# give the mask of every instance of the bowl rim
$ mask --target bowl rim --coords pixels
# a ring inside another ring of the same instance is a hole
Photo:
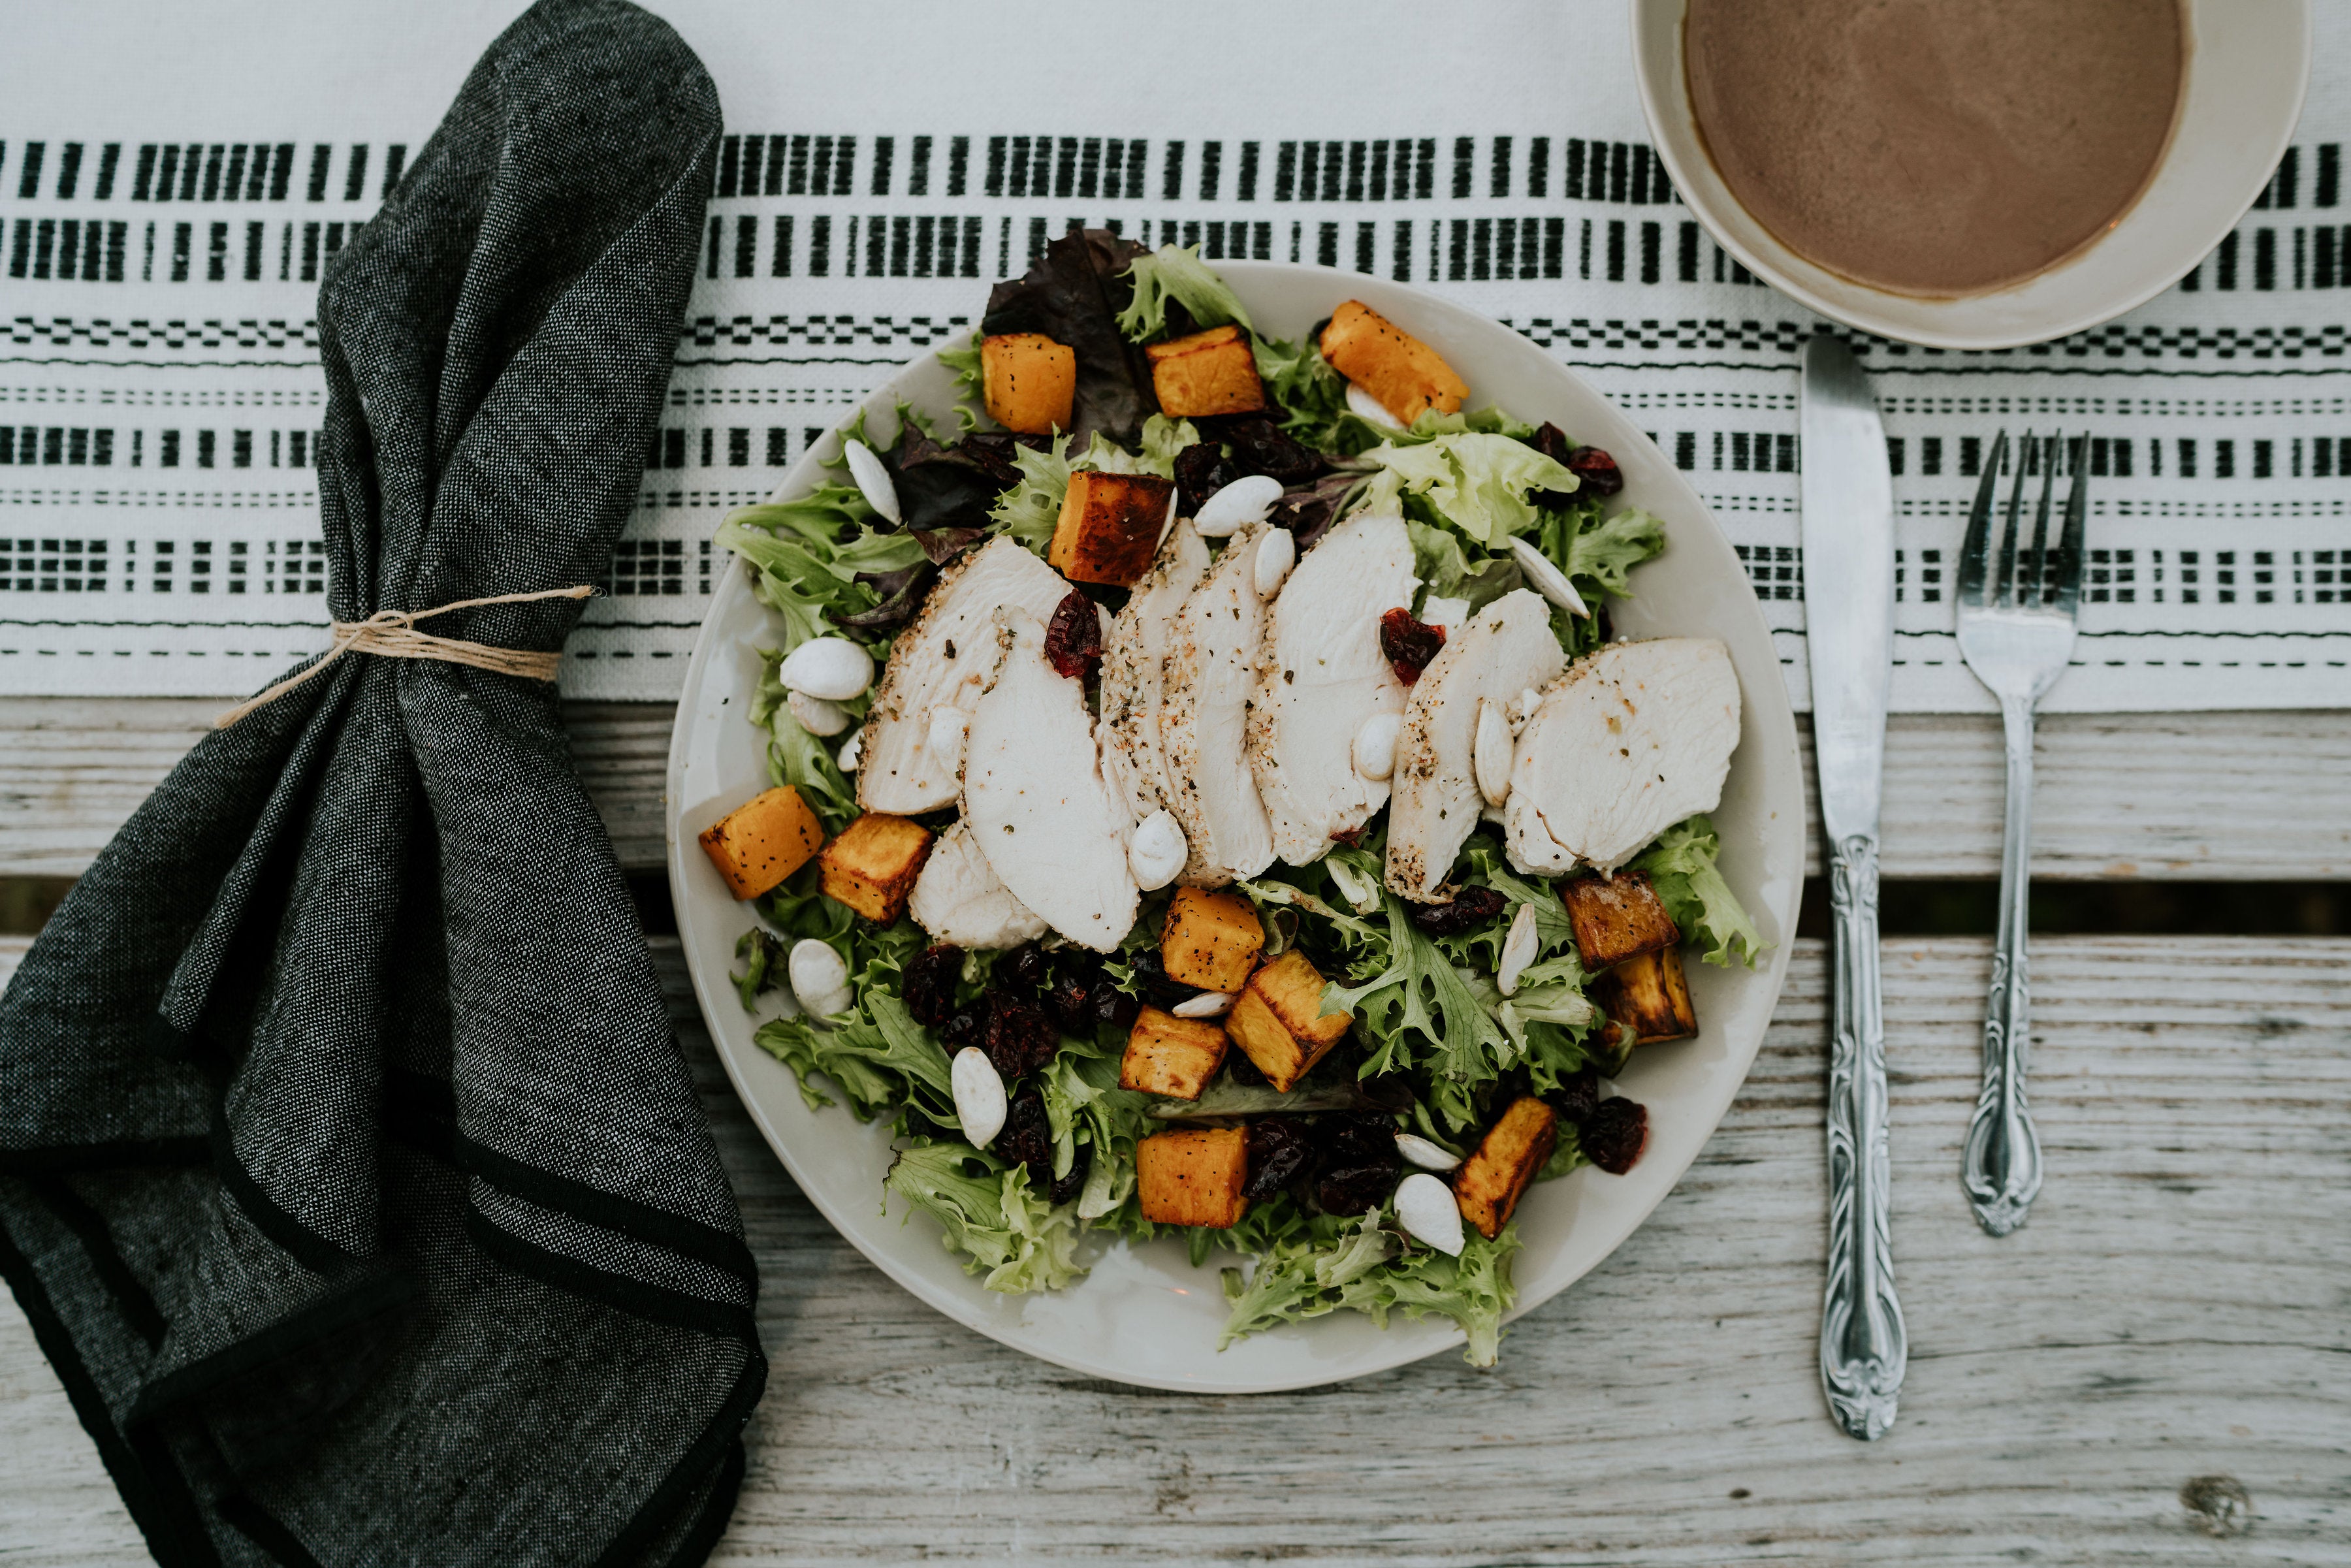
[[[870,1190],[855,1207],[826,1192],[808,1151],[796,1151],[765,1101],[772,1092],[797,1103],[797,1093],[752,1081],[787,1071],[754,1046],[746,1051],[718,1021],[743,1018],[726,964],[695,963],[701,900],[690,880],[702,865],[686,775],[691,754],[705,724],[744,724],[739,709],[704,715],[699,707],[711,662],[727,653],[737,634],[718,631],[743,602],[761,616],[744,573],[730,568],[716,589],[690,658],[664,773],[667,867],[689,978],[724,1071],[764,1141],[827,1222],[895,1283],[940,1313],[1024,1354],[1093,1376],[1168,1391],[1220,1394],[1279,1391],[1332,1384],[1395,1368],[1461,1345],[1464,1335],[1451,1323],[1393,1322],[1364,1350],[1335,1369],[1302,1355],[1276,1375],[1169,1378],[1097,1360],[1032,1331],[1024,1334],[967,1309],[957,1292],[977,1287],[963,1275],[943,1288],[879,1239]],[[1796,872],[1777,904],[1758,883],[1755,914],[1778,940],[1747,977],[1763,999],[1750,1039],[1725,1042],[1720,1057],[1734,1073],[1720,1085],[1720,1103],[1702,1130],[1682,1127],[1671,1175],[1641,1197],[1611,1212],[1613,1236],[1580,1267],[1551,1280],[1521,1280],[1506,1323],[1547,1302],[1614,1255],[1682,1179],[1734,1102],[1759,1052],[1784,985],[1801,894],[1805,815],[1792,706],[1775,666],[1763,691],[1742,689],[1754,724],[1732,766],[1766,770],[1793,790],[1792,796],[1758,795],[1756,842],[1740,850],[1764,859],[1792,852]],[[1426,331],[1465,329],[1486,340],[1480,360],[1506,354],[1527,358],[1570,383],[1615,423],[1612,437],[1620,447],[1643,446],[1645,462],[1681,491],[1672,504],[1688,508],[1685,521],[1735,564],[1727,538],[1695,488],[1624,413],[1570,368],[1481,311],[1415,287],[1331,267],[1289,262],[1224,260],[1216,265],[1248,298],[1248,278],[1280,276],[1326,280],[1336,299],[1357,296]],[[772,494],[805,494],[839,448],[841,426],[863,411],[892,412],[903,382],[956,340],[944,339],[900,365],[796,460]],[[1744,602],[1768,648],[1769,628],[1750,593]],[[1288,1324],[1275,1334],[1314,1332],[1319,1323]],[[901,1216],[885,1220],[888,1234],[901,1231]],[[925,1234],[920,1246],[936,1252],[936,1237]],[[836,1105],[815,1114],[848,1118]]]
[[[2180,257],[2110,299],[2075,307],[2026,329],[1968,324],[1968,307],[1986,301],[2011,299],[2035,284],[2090,263],[2096,254],[2124,239],[2180,146],[2178,124],[2150,180],[2112,231],[2043,272],[2004,287],[1944,300],[1895,293],[1835,275],[1785,246],[1736,201],[1699,143],[1687,96],[1681,22],[1689,0],[1627,0],[1630,45],[1638,92],[1653,147],[1682,203],[1719,245],[1757,277],[1821,315],[1863,331],[1927,348],[1957,350],[1996,350],[2047,342],[2104,324],[2165,292],[2192,270],[2235,228],[2265,188],[2297,129],[2308,89],[2313,54],[2314,0],[2286,0],[2299,18],[2294,87],[2261,146],[2260,173],[2236,198],[2210,204],[2176,228]],[[1949,326],[1928,326],[1869,308],[1879,299],[1908,307],[1948,306],[1952,313]],[[1660,81],[1645,38],[1648,27],[1670,26],[1671,80]],[[2191,18],[2220,9],[2214,0],[2180,0]],[[2182,119],[2198,78],[2192,54],[2183,97]],[[1719,200],[1753,232],[1748,234],[1714,206]],[[1828,292],[1823,279],[1855,296],[1849,300]]]

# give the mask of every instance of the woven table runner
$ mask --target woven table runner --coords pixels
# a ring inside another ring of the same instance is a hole
[[[1047,237],[1079,221],[1224,256],[1307,261],[1413,282],[1502,319],[1591,380],[1686,469],[1738,548],[1803,704],[1802,589],[1797,548],[1796,352],[1817,319],[1720,252],[1677,199],[1645,140],[1620,2],[1271,7],[1209,0],[1180,8],[731,5],[659,5],[713,68],[727,127],[666,417],[610,580],[566,648],[562,688],[578,698],[671,698],[726,556],[708,542],[726,509],[763,497],[810,443],[896,365],[969,329],[993,280],[1020,271]],[[10,24],[15,74],[0,131],[0,691],[19,694],[245,695],[327,643],[313,455],[323,395],[314,311],[319,267],[367,221],[508,8],[421,0],[398,7],[171,6],[150,3],[30,10]],[[2179,287],[2110,325],[2047,346],[1979,355],[1867,343],[1887,422],[1898,506],[1896,707],[1915,712],[1990,707],[1957,656],[1948,591],[1980,455],[1997,427],[2088,434],[2094,496],[2077,662],[2044,706],[2078,711],[2351,706],[2351,223],[2341,147],[2351,129],[2351,23],[2322,9],[2310,99],[2294,144],[2240,227]]]

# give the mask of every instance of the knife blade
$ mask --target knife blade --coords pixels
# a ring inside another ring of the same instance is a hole
[[[1907,1360],[1907,1334],[1894,1281],[1888,1219],[1890,1198],[1885,1049],[1877,935],[1878,846],[1885,727],[1891,676],[1894,552],[1891,474],[1883,426],[1867,377],[1844,344],[1823,333],[1805,347],[1802,382],[1802,546],[1814,742],[1832,899],[1834,943],[1831,1056],[1826,1119],[1830,1185],[1828,1268],[1820,1345],[1823,1390],[1834,1418],[1850,1436],[1874,1441],[1894,1423]]]

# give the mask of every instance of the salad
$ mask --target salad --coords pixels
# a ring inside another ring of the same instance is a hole
[[[1352,298],[1298,342],[1270,337],[1196,252],[1074,230],[990,296],[979,334],[938,356],[958,379],[953,430],[911,409],[852,422],[811,494],[736,511],[717,537],[746,562],[778,633],[751,720],[767,731],[773,786],[702,835],[714,867],[756,917],[738,945],[737,983],[761,1046],[791,1068],[810,1105],[889,1122],[898,1154],[883,1180],[991,1291],[1053,1291],[1082,1276],[1093,1242],[1181,1238],[1196,1268],[1218,1260],[1229,1313],[1220,1342],[1341,1310],[1458,1322],[1472,1364],[1491,1364],[1512,1295],[1513,1209],[1532,1183],[1631,1169],[1647,1141],[1647,1112],[1610,1083],[1630,1055],[1698,1032],[1682,957],[1753,964],[1763,945],[1721,874],[1710,821],[1740,732],[1740,693],[1725,648],[1710,639],[1611,640],[1606,602],[1667,540],[1658,518],[1611,502],[1624,483],[1610,455],[1498,408],[1465,409],[1471,390],[1435,349]]]

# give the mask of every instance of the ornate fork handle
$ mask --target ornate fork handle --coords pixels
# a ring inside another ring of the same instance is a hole
[[[2029,1030],[2029,986],[2027,944],[2034,708],[2031,697],[2003,700],[2007,780],[2000,915],[1983,1038],[1983,1082],[1965,1147],[1962,1182],[1981,1227],[1992,1236],[2005,1236],[2024,1222],[2043,1179],[2041,1149],[2027,1102],[2025,1078]]]
[[[1866,1440],[1878,1438],[1893,1424],[1907,1362],[1907,1333],[1894,1285],[1888,1218],[1890,1194],[1885,1051],[1879,969],[1877,844],[1873,837],[1855,833],[1835,843],[1831,871],[1834,936],[1831,1053],[1827,1105],[1830,1193],[1828,1270],[1820,1346],[1823,1389],[1835,1418],[1849,1435]]]

